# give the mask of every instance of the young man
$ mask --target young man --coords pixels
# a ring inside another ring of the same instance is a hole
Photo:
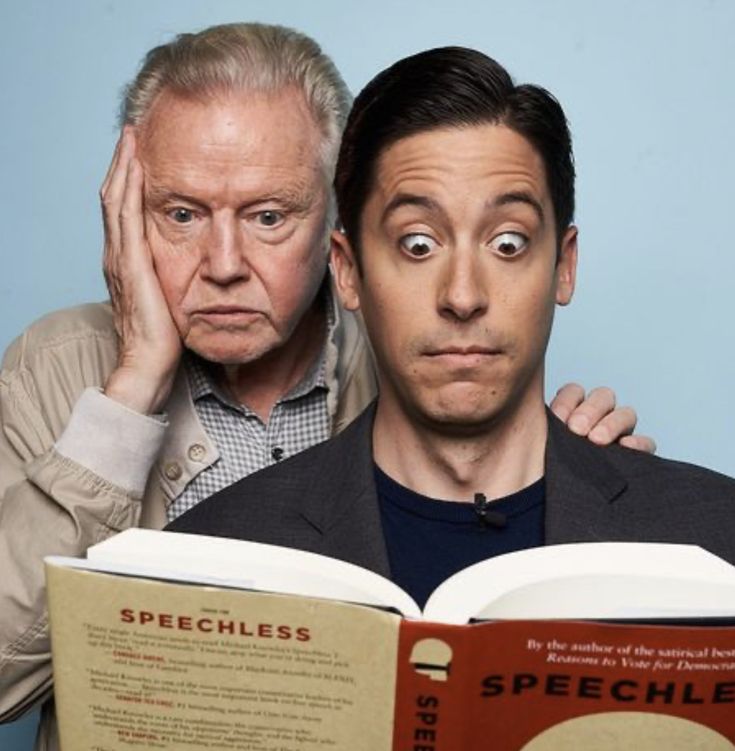
[[[343,232],[333,234],[333,265],[343,306],[362,313],[377,365],[379,397],[342,435],[291,460],[233,485],[178,519],[170,529],[243,538],[303,548],[351,561],[390,576],[421,603],[437,584],[458,569],[496,554],[543,544],[598,540],[649,540],[696,543],[735,563],[735,481],[715,473],[616,447],[600,448],[576,437],[546,411],[544,404],[544,362],[555,306],[569,304],[576,284],[577,230],[574,224],[574,171],[570,136],[563,110],[549,92],[534,86],[516,86],[502,66],[477,51],[446,47],[401,60],[372,81],[357,98],[345,130],[335,180]]]

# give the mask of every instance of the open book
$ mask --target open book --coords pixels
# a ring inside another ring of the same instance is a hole
[[[591,543],[545,546],[503,555],[472,565],[446,580],[430,597],[422,613],[411,597],[391,581],[359,566],[310,552],[239,540],[132,528],[88,549],[87,559],[63,559],[66,565],[147,577],[324,598],[391,608],[407,617],[459,624],[475,619],[506,618],[578,618],[593,619],[718,617],[735,615],[735,567],[697,546],[656,543]]]
[[[499,751],[595,748],[735,749],[735,627],[722,624],[735,622],[735,567],[694,546],[643,543],[603,543],[550,546],[501,556],[466,568],[436,588],[422,613],[408,595],[385,578],[350,564],[310,553],[249,542],[131,529],[90,548],[87,559],[53,557],[46,559],[55,679],[62,747],[71,749],[160,748],[250,749],[288,751],[311,747],[428,751],[493,748]],[[679,619],[710,618],[714,625],[704,627],[601,623],[574,619]]]

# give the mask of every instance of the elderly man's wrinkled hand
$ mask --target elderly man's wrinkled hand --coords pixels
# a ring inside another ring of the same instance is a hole
[[[156,274],[149,246],[146,241],[143,208],[143,169],[135,154],[136,146],[132,128],[125,126],[100,192],[105,230],[104,273],[111,299],[115,326],[119,339],[118,363],[105,385],[106,395],[139,412],[150,413],[158,411],[170,392],[182,348],[180,337],[170,314]]]
[[[564,385],[556,394],[550,405],[552,411],[574,432],[600,445],[606,445],[617,442],[626,447],[653,453],[656,449],[655,441],[649,437],[633,434],[637,423],[636,411],[630,407],[617,407],[615,392],[606,387],[595,388],[587,394],[582,386],[573,383]]]

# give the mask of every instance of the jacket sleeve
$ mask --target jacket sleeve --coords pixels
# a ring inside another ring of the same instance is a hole
[[[139,493],[121,487],[59,452],[55,446],[85,388],[103,382],[106,367],[104,349],[101,356],[88,342],[63,349],[51,347],[32,351],[24,334],[7,352],[0,377],[0,721],[12,721],[50,694],[52,675],[46,606],[43,559],[47,554],[83,555],[87,547],[138,522],[141,507]],[[89,434],[86,439],[93,444],[96,436]]]

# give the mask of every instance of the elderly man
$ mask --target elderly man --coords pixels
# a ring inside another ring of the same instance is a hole
[[[347,310],[361,311],[375,356],[379,386],[378,401],[338,436],[276,466],[250,476],[198,505],[169,525],[173,530],[244,538],[302,548],[348,560],[391,577],[420,603],[447,576],[479,560],[526,547],[574,541],[643,540],[697,543],[735,564],[735,481],[710,471],[613,446],[601,448],[572,434],[544,408],[544,362],[555,306],[569,304],[575,287],[577,254],[571,140],[563,110],[550,94],[537,86],[516,86],[502,66],[477,51],[445,47],[404,59],[376,77],[357,98],[344,133],[335,182],[343,232],[333,234],[333,260],[340,297]]]
[[[369,353],[354,316],[334,303],[327,277],[328,240],[335,216],[331,186],[340,136],[351,98],[335,67],[312,40],[288,29],[252,24],[214,27],[152,50],[124,96],[122,134],[102,190],[106,238],[105,269],[112,305],[92,304],[52,314],[30,327],[6,354],[0,379],[0,572],[0,716],[11,720],[48,695],[52,684],[41,558],[50,553],[83,554],[89,545],[132,525],[160,527],[214,492],[256,470],[290,456],[339,432],[376,394]],[[633,427],[629,410],[603,417],[612,406],[604,391],[576,414],[583,421],[604,418],[599,430],[613,438]],[[46,705],[38,747],[54,748],[52,708]],[[577,389],[560,402],[559,410],[569,415]]]

